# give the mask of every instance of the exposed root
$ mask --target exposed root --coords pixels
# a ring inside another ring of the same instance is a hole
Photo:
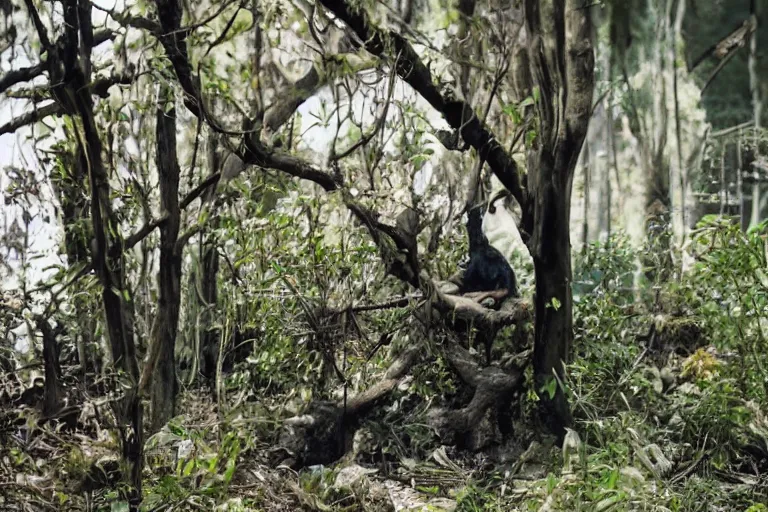
[[[446,357],[463,382],[475,390],[469,405],[457,410],[433,409],[430,413],[430,422],[446,444],[456,444],[464,434],[468,433],[480,424],[488,410],[492,407],[500,405],[504,407],[509,405],[509,397],[522,383],[524,369],[530,361],[531,351],[526,351],[510,362],[503,368],[495,366],[481,367],[467,350],[455,343],[451,343],[446,348]]]
[[[306,414],[285,420],[278,447],[273,452],[273,462],[286,464],[293,467],[320,464],[329,464],[344,456],[351,448],[355,432],[364,416],[393,391],[407,374],[421,352],[420,347],[410,347],[398,356],[391,365],[381,381],[344,403],[317,402],[309,406]]]

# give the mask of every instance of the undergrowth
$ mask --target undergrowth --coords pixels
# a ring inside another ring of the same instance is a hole
[[[258,350],[228,376],[228,398],[217,411],[208,390],[187,389],[182,396],[181,414],[146,443],[144,507],[150,510],[388,510],[397,502],[405,509],[474,511],[553,510],[765,511],[768,493],[768,421],[768,348],[765,315],[768,304],[768,280],[764,226],[746,233],[726,222],[704,221],[686,248],[696,263],[664,284],[639,281],[636,262],[643,259],[621,235],[589,246],[574,259],[574,355],[565,384],[576,421],[564,449],[544,437],[516,431],[520,438],[530,439],[514,457],[502,457],[499,450],[476,453],[442,447],[423,418],[429,406],[455,394],[457,385],[450,370],[439,362],[419,371],[398,390],[391,401],[371,415],[355,437],[353,451],[333,467],[313,466],[297,472],[270,463],[282,419],[299,412],[312,397],[319,362],[294,351],[297,338],[304,350],[302,334],[286,330],[278,317],[299,308],[294,299],[281,301],[279,310],[265,297],[256,304],[230,296],[254,322],[261,320]],[[118,458],[115,440],[100,427],[88,437],[36,425],[32,418],[22,440],[14,437],[17,423],[5,412],[2,451],[3,480],[34,488],[33,499],[63,509],[86,509],[85,494],[93,510],[120,510],[114,489],[82,484],[109,478],[108,470],[93,476],[93,467],[106,468]],[[349,351],[348,369],[359,389],[380,372],[387,351],[368,358],[362,340],[358,349]],[[392,330],[408,314],[392,309],[370,321],[378,332]],[[341,256],[315,246],[312,250],[333,269]],[[520,410],[530,412],[535,395],[523,395]],[[280,280],[280,269],[264,267],[263,271]],[[298,262],[281,261],[282,268],[299,268]],[[357,263],[368,260],[368,252],[361,251]]]

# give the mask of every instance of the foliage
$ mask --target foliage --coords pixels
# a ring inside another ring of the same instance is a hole
[[[637,509],[699,510],[708,502],[725,509],[758,511],[766,496],[751,474],[765,469],[767,389],[765,226],[744,234],[733,225],[708,220],[697,229],[692,250],[700,260],[693,269],[649,281],[636,278],[639,260],[658,268],[657,250],[635,248],[623,232],[574,254],[575,341],[566,384],[582,441],[575,465],[533,425],[533,393],[514,395],[515,429],[503,444],[479,453],[445,447],[427,420],[434,406],[466,407],[471,393],[441,353],[446,333],[423,327],[421,294],[388,275],[374,235],[349,213],[351,200],[377,213],[377,220],[393,226],[406,206],[419,211],[419,265],[435,279],[452,276],[468,250],[461,215],[476,151],[447,151],[435,142],[444,123],[378,59],[357,50],[334,54],[340,23],[328,22],[325,10],[278,1],[250,5],[215,2],[183,6],[184,26],[173,32],[186,36],[190,63],[208,107],[230,133],[215,140],[211,128],[190,113],[191,98],[177,93],[179,160],[182,194],[188,194],[210,174],[227,168],[220,161],[243,133],[266,147],[265,155],[297,160],[344,178],[345,189],[328,192],[257,163],[235,178],[221,176],[212,198],[191,203],[179,220],[184,233],[181,331],[175,354],[184,366],[178,415],[145,443],[144,504],[145,510],[380,510],[396,501],[437,511],[446,500],[458,510]],[[134,383],[112,369],[99,282],[89,270],[94,254],[88,177],[78,173],[78,125],[67,115],[32,120],[19,134],[28,146],[3,171],[5,227],[0,240],[0,276],[7,288],[0,302],[0,508],[22,504],[43,509],[128,510],[117,483],[120,428],[108,413]],[[109,199],[124,240],[160,218],[154,117],[157,84],[178,86],[177,74],[157,33],[128,25],[156,18],[157,5],[137,2],[127,18],[94,6],[94,19],[109,19],[109,41],[94,50],[94,82],[128,75],[127,83],[112,83],[93,108],[109,174]],[[418,2],[417,23],[404,30],[439,82],[467,71],[461,90],[491,128],[511,153],[540,143],[541,121],[529,115],[544,99],[538,87],[516,99],[509,35],[520,29],[515,9],[480,7],[471,21],[446,2]],[[340,403],[380,382],[394,353],[413,345],[421,348],[414,370],[359,426],[350,453],[334,467],[315,466],[298,471],[273,463],[284,421],[318,400]],[[160,305],[157,286],[159,234],[153,232],[117,257],[129,279],[120,296],[133,298],[137,354],[145,359]],[[634,107],[640,122],[651,125],[656,72],[638,43],[628,63],[628,85],[606,76],[612,90],[609,123],[623,122]],[[56,328],[56,358],[60,364],[61,417],[42,417],[43,384],[41,326]],[[679,106],[667,95],[666,111],[678,107],[686,129],[682,143],[688,154],[705,127],[699,92],[690,78],[681,76]],[[198,377],[201,334],[214,331],[224,351],[223,394],[214,398]],[[0,45],[3,65],[21,55],[36,63],[41,46],[25,16],[29,4],[12,1],[6,9],[28,35]],[[55,88],[32,81],[3,91],[3,100],[24,103],[27,112],[39,113]],[[285,100],[301,106],[273,133],[236,122],[268,111]],[[634,180],[638,153],[628,136],[615,163],[616,178]],[[743,96],[731,111],[722,111],[723,96],[703,99],[717,125],[744,114]],[[518,251],[511,258],[526,297],[531,296],[534,273],[530,260]],[[502,363],[519,348],[517,331],[507,327],[496,336]],[[297,101],[297,75],[312,69],[322,78],[306,100]],[[344,470],[358,464],[379,472],[353,485],[336,485]],[[656,446],[675,468],[646,467],[640,450]],[[644,42],[652,41],[658,18],[637,16],[636,32]],[[221,268],[203,283],[202,254],[213,246]],[[65,28],[58,10],[38,4],[54,34]],[[367,1],[381,27],[402,23]],[[213,284],[219,294],[216,303],[203,304],[200,287]],[[678,148],[670,122],[667,154]],[[475,43],[465,58],[463,41]]]

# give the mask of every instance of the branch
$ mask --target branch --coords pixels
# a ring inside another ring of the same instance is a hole
[[[395,74],[391,73],[389,82],[388,83],[388,92],[381,115],[374,122],[373,126],[367,134],[363,134],[360,139],[340,154],[331,156],[331,160],[336,161],[341,160],[347,157],[360,147],[365,146],[374,138],[384,125],[387,119],[387,115],[391,102],[392,96],[394,89],[394,80]],[[332,152],[335,152],[335,148],[332,147]]]
[[[473,318],[480,317],[487,320],[486,310],[469,299],[449,298],[434,288],[431,278],[424,279],[419,270],[416,249],[398,228],[378,221],[379,215],[353,200],[346,187],[340,170],[336,167],[333,173],[324,171],[295,156],[264,146],[254,134],[254,122],[246,119],[243,143],[238,154],[244,163],[282,171],[292,176],[314,182],[328,192],[341,191],[345,205],[368,230],[388,267],[388,272],[422,290],[426,296],[436,297],[444,308],[460,311]],[[431,82],[431,76],[410,45],[400,35],[389,33],[387,39],[395,44],[398,55],[395,65],[398,74],[411,84],[446,116],[449,121],[460,126],[465,139],[476,144],[479,151],[497,173],[501,174],[514,196],[515,189],[522,204],[523,198],[515,163],[501,147],[493,136],[477,118],[466,103],[458,100],[445,100]],[[205,120],[215,132],[226,133],[215,118],[207,112],[197,82],[191,75],[191,67],[187,59],[186,39],[177,33],[159,35],[173,65],[181,86],[188,98],[187,106],[194,115]],[[334,5],[345,14],[347,23],[366,42],[366,47],[376,55],[384,55],[384,39],[379,31],[368,27],[364,19],[351,15],[344,4]],[[178,30],[180,18],[179,7],[169,0],[157,0],[164,31]],[[394,243],[394,248],[386,243],[382,234]],[[462,304],[462,299],[475,306]],[[207,181],[214,182],[213,175]]]
[[[494,173],[521,205],[526,205],[526,196],[523,191],[515,162],[505,151],[487,125],[479,120],[470,105],[449,93],[443,96],[435,85],[431,73],[410,44],[401,34],[391,31],[385,31],[374,26],[365,11],[353,9],[342,0],[321,0],[321,3],[347,24],[364,44],[365,48],[375,56],[386,58],[388,48],[397,59],[395,65],[398,75],[444,116],[446,120],[455,130],[459,130],[464,140],[477,150],[481,158],[487,161]]]
[[[32,0],[25,0],[25,3],[30,16],[31,17],[42,47],[44,51],[51,51],[52,45],[48,37],[47,32],[33,3]]]
[[[64,110],[58,102],[54,102],[35,109],[12,120],[4,125],[0,126],[0,135],[8,133],[12,133],[25,126],[36,123],[49,116],[63,114]],[[127,85],[131,83],[140,75],[122,74],[96,80],[90,85],[91,93],[99,96],[103,98],[107,96],[107,91],[111,86],[119,84]]]
[[[63,109],[57,102],[53,102],[39,108],[37,108],[21,116],[10,121],[4,125],[0,126],[0,135],[14,132],[22,127],[35,123],[49,116],[63,114]]]
[[[742,46],[738,46],[727,54],[718,64],[712,72],[705,83],[701,88],[700,95],[703,96],[705,92],[713,81],[718,75],[720,72],[730,61],[738,52],[741,47]]]
[[[493,328],[506,326],[529,320],[532,315],[533,307],[530,301],[519,299],[512,299],[507,301],[502,309],[498,311],[487,309],[471,298],[448,294],[441,291],[436,281],[423,274],[422,281],[426,283],[424,292],[426,296],[432,295],[434,301],[433,305],[442,312],[451,314],[456,318],[470,322],[481,328]]]
[[[10,71],[0,78],[0,93],[4,93],[9,88],[21,82],[30,81],[43,73],[45,66],[43,62],[30,67]]]
[[[293,87],[287,89],[282,97],[277,99],[272,104],[265,112],[263,122],[263,128],[269,133],[276,132],[293,114],[297,110],[299,106],[312,96],[322,87],[326,84],[326,77],[321,78],[314,64],[305,75],[295,82]]]
[[[180,203],[180,208],[183,210],[196,199],[202,195],[208,188],[216,184],[221,176],[221,172],[217,172],[210,175],[201,183],[184,197]]]
[[[742,22],[732,30],[725,37],[713,44],[694,60],[688,69],[689,73],[693,71],[705,60],[712,55],[722,59],[730,54],[739,47],[745,46],[747,40],[753,29],[750,18]]]
[[[160,25],[153,21],[146,18],[140,17],[118,12],[113,9],[109,9],[93,4],[93,8],[94,8],[107,14],[120,25],[124,27],[130,27],[138,29],[146,30],[155,35],[159,34],[161,31]],[[95,42],[94,46],[100,43]],[[96,35],[94,39],[96,42]]]

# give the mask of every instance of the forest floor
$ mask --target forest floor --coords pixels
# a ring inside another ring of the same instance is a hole
[[[573,387],[579,437],[570,436],[567,449],[527,432],[523,445],[517,439],[475,453],[441,445],[415,418],[414,411],[401,400],[364,423],[358,431],[351,452],[332,466],[312,466],[296,471],[273,461],[281,429],[279,420],[299,412],[301,401],[294,393],[253,401],[246,390],[230,394],[222,414],[207,390],[187,390],[181,394],[180,415],[146,442],[143,510],[295,511],[408,510],[451,511],[580,510],[736,510],[754,512],[768,509],[768,481],[764,473],[768,468],[768,422],[764,412],[720,388],[728,383],[714,372],[715,359],[699,353],[698,370],[711,372],[704,386],[679,377],[693,363],[689,358],[675,369],[674,383],[651,363],[645,349],[621,372],[610,403],[606,397],[608,383],[590,365],[588,356],[576,360],[572,368]],[[4,510],[119,510],[115,476],[119,471],[117,442],[104,414],[105,400],[81,407],[75,430],[38,424],[39,414],[29,407],[4,409],[2,420],[0,458],[0,508]],[[14,384],[6,377],[5,399]],[[731,412],[719,408],[727,399]],[[596,407],[601,401],[612,406]]]

